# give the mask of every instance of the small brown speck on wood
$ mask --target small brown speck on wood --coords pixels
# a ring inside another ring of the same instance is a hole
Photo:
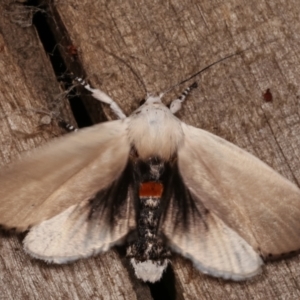
[[[79,61],[85,74],[94,86],[101,88],[117,101],[127,115],[139,105],[139,101],[146,97],[146,92],[159,93],[185,79],[210,64],[235,53],[236,55],[224,60],[166,96],[166,104],[195,79],[200,87],[192,93],[182,110],[178,114],[182,121],[209,131],[226,139],[254,154],[290,180],[299,185],[300,144],[299,103],[300,91],[298,87],[300,80],[298,49],[300,45],[300,7],[297,0],[283,1],[263,1],[229,0],[224,2],[207,0],[181,1],[124,1],[54,0],[49,14],[57,40],[67,35],[69,45],[76,47]],[[145,292],[144,300],[151,296],[146,286],[134,283],[114,250],[100,256],[65,266],[51,266],[29,258],[21,249],[21,243],[14,237],[2,237],[1,241],[0,262],[1,281],[0,288],[6,299],[140,299]],[[6,15],[0,19],[0,76],[1,142],[1,155],[3,164],[13,159],[20,152],[36,146],[61,132],[54,126],[40,132],[35,136],[29,135],[36,131],[36,120],[13,112],[16,108],[41,105],[60,91],[46,56],[41,47],[34,27],[21,28]],[[216,279],[202,274],[193,268],[189,261],[175,255],[171,262],[175,271],[177,299],[299,299],[299,257],[265,264],[262,274],[249,281],[239,283]],[[261,94],[269,88],[272,92],[274,102],[265,102]],[[104,111],[108,119],[115,118],[105,106]],[[30,138],[15,134],[23,130]],[[41,61],[43,66],[35,66],[32,61]],[[66,59],[67,64],[73,72],[71,60]],[[4,0],[6,6],[11,1]],[[0,10],[5,8],[1,2]]]

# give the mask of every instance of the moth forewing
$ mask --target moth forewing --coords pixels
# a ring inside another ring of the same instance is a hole
[[[191,192],[196,195],[207,209],[213,212],[228,226],[235,231],[260,254],[264,257],[276,257],[300,249],[300,191],[297,187],[254,156],[226,141],[203,130],[182,124],[185,140],[184,145],[178,150],[178,164],[183,180]]]
[[[15,228],[19,231],[27,230],[31,226],[53,217],[68,208],[90,198],[100,189],[105,187],[119,176],[126,165],[130,148],[126,132],[126,120],[120,120],[99,125],[76,132],[60,138],[34,151],[19,161],[1,170],[0,177],[1,186],[0,193],[0,224],[6,228]]]

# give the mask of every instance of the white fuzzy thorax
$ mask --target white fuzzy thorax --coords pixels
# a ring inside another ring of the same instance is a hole
[[[129,137],[134,145],[141,159],[145,159],[154,156],[158,156],[168,161],[177,150],[183,139],[183,134],[180,122],[161,101],[159,97],[151,97],[146,100],[145,104],[139,108],[130,116],[128,130],[129,128]]]

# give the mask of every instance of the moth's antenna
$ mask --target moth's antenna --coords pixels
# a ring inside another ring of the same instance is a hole
[[[68,131],[69,132],[77,132],[78,130],[79,129],[73,126],[73,125],[69,123],[64,120],[60,119],[59,122],[59,126]]]
[[[234,56],[237,55],[241,54],[241,53],[246,51],[247,49],[232,54],[220,59],[220,60],[214,62],[205,67],[199,71],[192,75],[186,79],[176,84],[168,89],[164,92],[160,94],[160,97],[162,97],[167,93],[176,87],[190,80],[208,69],[217,64]]]
[[[110,52],[107,50],[101,45],[99,45],[103,52],[110,55],[121,62],[128,68],[129,68],[133,75],[135,76],[142,86],[145,92],[147,93],[146,85],[145,84],[142,79],[131,66],[130,64],[129,64],[124,60],[118,56],[111,52]]]
[[[187,88],[185,90],[179,97],[171,102],[170,107],[170,111],[174,114],[181,109],[182,105],[182,104],[185,100],[189,93],[194,89],[198,87],[198,86],[197,82],[195,82]]]

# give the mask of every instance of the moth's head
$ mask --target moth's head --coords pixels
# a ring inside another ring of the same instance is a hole
[[[161,94],[158,96],[154,96],[150,94],[148,94],[146,100],[145,98],[145,102],[143,103],[151,104],[160,103],[161,105],[162,101],[163,100],[161,100],[163,96],[163,94]]]
[[[134,258],[133,257],[130,261],[135,271],[135,274],[137,278],[143,280],[144,282],[148,281],[153,283],[160,280],[164,271],[166,270],[168,264],[168,260],[166,259],[163,260],[159,262],[152,260],[147,260],[142,262],[138,261]]]

